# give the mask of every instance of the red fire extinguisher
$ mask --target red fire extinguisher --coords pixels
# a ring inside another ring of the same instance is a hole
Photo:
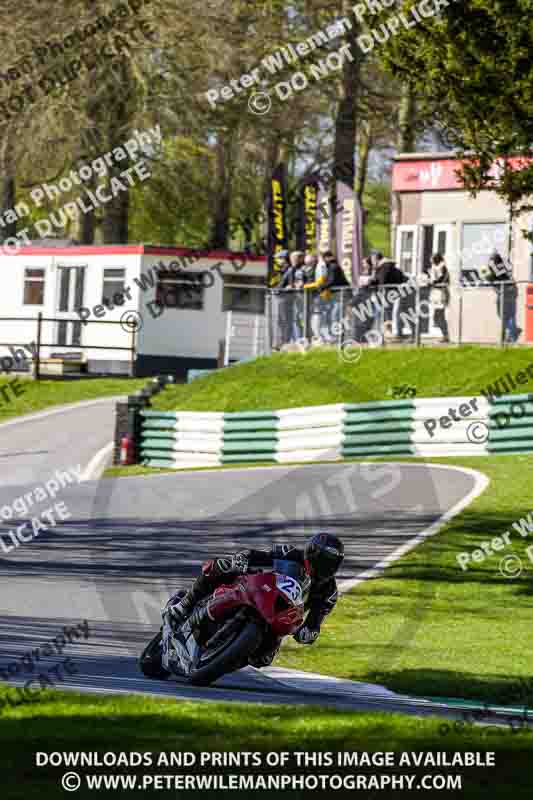
[[[134,463],[134,444],[132,439],[128,435],[124,435],[121,439],[120,448],[120,465],[129,465]]]

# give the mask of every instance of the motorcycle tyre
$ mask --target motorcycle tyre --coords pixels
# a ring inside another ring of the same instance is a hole
[[[147,677],[153,679],[165,680],[172,674],[162,666],[161,657],[161,644],[162,636],[161,629],[149,643],[144,650],[139,660],[139,666],[142,673]]]
[[[249,656],[257,649],[263,639],[263,631],[256,622],[247,622],[234,641],[211,662],[205,666],[192,670],[188,677],[188,682],[193,685],[200,686],[206,686],[224,675],[239,669],[247,665]]]

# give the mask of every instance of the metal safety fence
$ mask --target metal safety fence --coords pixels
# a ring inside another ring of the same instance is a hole
[[[400,284],[390,284],[371,289],[367,287],[334,289],[320,292],[316,290],[270,290],[265,306],[268,332],[266,340],[271,349],[278,350],[288,345],[320,343],[342,347],[351,342],[383,347],[390,343],[407,343],[419,346],[440,342],[455,344],[520,345],[533,344],[533,282],[500,282],[496,284],[473,284],[425,286],[413,280]]]
[[[72,319],[65,317],[49,317],[39,312],[36,317],[0,317],[0,373],[19,372],[31,374],[38,381],[42,375],[60,374],[53,368],[61,362],[76,364],[80,371],[86,372],[92,357],[96,366],[92,373],[97,375],[99,370],[106,375],[110,370],[105,368],[107,361],[98,361],[98,355],[104,356],[109,361],[117,351],[126,354],[120,363],[120,373],[135,376],[137,330],[120,321],[108,320],[87,320],[81,323],[80,319]],[[117,325],[124,343],[120,345],[109,344],[110,331],[117,331]]]

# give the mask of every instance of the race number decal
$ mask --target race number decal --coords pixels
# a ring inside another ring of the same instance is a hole
[[[276,575],[276,585],[279,591],[283,594],[295,605],[300,605],[304,603],[301,585],[297,581],[291,577],[283,575]]]

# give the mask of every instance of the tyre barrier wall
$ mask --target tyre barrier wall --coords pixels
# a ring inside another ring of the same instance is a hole
[[[485,455],[491,452],[533,452],[533,395],[513,395],[490,400],[484,397],[461,397],[387,401],[298,408],[274,411],[224,412],[180,412],[142,410],[140,453],[141,461],[148,466],[181,469],[237,463],[284,463],[308,461],[335,461],[357,456],[420,456],[424,457]]]
[[[502,396],[492,400],[489,415],[489,432],[488,451],[492,453],[518,453],[533,452],[533,394],[522,394]]]

